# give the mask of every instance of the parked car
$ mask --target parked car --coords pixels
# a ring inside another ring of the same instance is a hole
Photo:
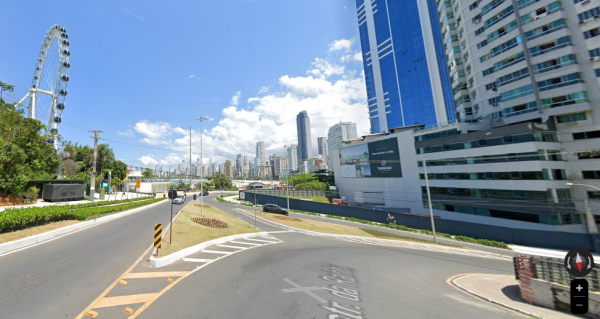
[[[202,195],[203,196],[208,196],[209,195],[209,191],[207,190],[203,190]]]
[[[183,196],[182,195],[178,195],[173,201],[174,204],[183,204],[185,200]]]
[[[263,211],[265,212],[269,212],[278,214],[289,215],[289,213],[286,209],[282,208],[277,205],[273,204],[265,204],[263,207]]]

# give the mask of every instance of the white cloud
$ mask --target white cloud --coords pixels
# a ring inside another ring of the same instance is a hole
[[[265,93],[271,88],[268,86],[264,86],[262,87],[261,87],[258,93],[259,94]]]
[[[119,131],[117,131],[117,134],[120,135],[132,138],[136,136],[135,135],[131,129],[128,129],[123,132]]]
[[[190,77],[188,78],[193,79],[198,79],[200,78],[196,75],[192,74],[188,76]]]
[[[306,76],[297,76],[283,75],[278,79],[279,88],[271,88],[266,95],[252,96],[242,101],[242,92],[236,92],[228,106],[222,110],[222,117],[212,125],[206,125],[202,140],[205,165],[212,157],[213,163],[234,159],[236,154],[248,155],[250,159],[254,158],[256,141],[263,141],[268,154],[282,154],[284,145],[297,144],[296,115],[305,109],[310,117],[313,152],[316,152],[318,136],[326,136],[330,126],[341,121],[357,122],[358,135],[368,134],[369,124],[366,99],[366,88],[362,68],[350,58],[337,65],[334,60],[340,61],[337,53],[335,57],[316,58],[308,69]],[[163,122],[153,123],[143,120],[134,125],[134,130],[143,136],[143,142],[174,150],[168,156],[158,162],[162,165],[178,165],[182,160],[189,161],[189,130],[175,127]],[[200,131],[192,130],[192,160],[194,164],[200,153]],[[330,47],[344,47],[345,43],[338,39]]]
[[[342,56],[340,59],[343,62],[353,61],[357,61],[362,62],[362,53],[360,52],[355,52],[355,53]]]
[[[158,162],[151,156],[143,156],[140,158],[137,159],[145,165],[155,166]]]
[[[334,51],[343,50],[349,52],[352,46],[353,42],[353,40],[343,39],[339,39],[341,40],[336,40],[332,43],[329,46],[329,52]]]
[[[241,97],[241,91],[238,91],[232,98],[229,104],[231,106],[237,106]]]

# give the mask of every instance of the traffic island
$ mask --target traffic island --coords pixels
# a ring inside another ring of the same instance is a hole
[[[382,231],[376,231],[368,229],[344,225],[337,224],[310,219],[306,219],[294,217],[254,210],[244,210],[246,213],[255,214],[262,219],[283,225],[309,231],[319,233],[356,236],[371,238],[388,239],[402,241],[422,243],[458,248],[464,248],[460,246],[445,244],[427,240],[406,236],[399,235]]]
[[[579,318],[579,317],[555,310],[541,307],[531,304],[520,295],[519,283],[514,276],[506,275],[480,274],[463,274],[451,277],[446,281],[451,285],[466,293],[475,297],[508,309],[514,311],[533,317],[540,318],[553,318],[562,319]],[[549,288],[548,293],[553,293]]]
[[[252,226],[224,212],[204,203],[203,213],[201,213],[201,203],[192,203],[183,208],[173,223],[172,236],[172,244],[170,241],[170,230],[165,231],[163,237],[162,246],[158,252],[159,258],[205,242],[220,238],[239,234],[254,233],[260,232]],[[206,221],[205,225],[199,222]],[[222,227],[224,223],[227,227]],[[214,222],[208,220],[215,220]]]

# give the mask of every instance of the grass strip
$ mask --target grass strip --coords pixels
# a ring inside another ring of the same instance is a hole
[[[399,239],[407,241],[416,242],[427,243],[447,246],[456,247],[462,247],[458,245],[439,243],[432,240],[422,239],[417,238],[404,235],[400,235],[398,234],[369,229],[363,228],[358,228],[378,238],[391,239]]]
[[[0,233],[4,233],[64,220],[83,220],[90,219],[147,205],[163,200],[163,198],[155,199],[153,198],[140,201],[138,198],[136,202],[122,202],[113,206],[109,204],[97,205],[101,203],[93,203],[77,205],[69,205],[6,209],[0,213]]]
[[[205,204],[202,216],[201,215],[201,207],[200,203],[191,203],[186,205],[173,223],[172,236],[173,243],[169,243],[170,237],[167,232],[163,238],[162,247],[159,251],[159,257],[165,256],[180,250],[211,240],[232,235],[247,233],[261,232],[261,230],[255,228],[251,225],[214,207]],[[206,219],[215,219],[227,224],[227,228],[216,228],[199,224],[193,220],[201,217]]]

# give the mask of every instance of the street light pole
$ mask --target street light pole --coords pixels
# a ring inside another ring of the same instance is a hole
[[[201,191],[200,195],[201,201],[201,217],[203,217],[203,172],[202,168],[203,162],[203,149],[202,142],[203,130],[202,126],[203,122],[206,118],[205,117],[202,117],[195,119],[200,121],[201,144],[201,156],[200,171],[201,169],[200,177]]]
[[[428,179],[427,168],[425,157],[426,156],[422,156],[422,161],[424,169],[424,172],[426,184],[427,193],[429,210],[430,212],[430,216],[432,229],[433,237],[434,242],[436,242],[436,233],[434,221],[432,204],[430,190]]]
[[[288,215],[290,210],[289,203],[289,190],[288,179],[288,175],[289,167],[286,171],[286,191],[287,201],[287,205]],[[287,145],[284,145],[284,154],[288,153],[287,152]]]

